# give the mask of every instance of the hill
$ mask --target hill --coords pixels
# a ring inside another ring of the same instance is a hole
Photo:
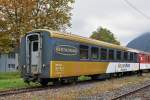
[[[127,44],[127,48],[128,47],[140,50],[148,52],[150,52],[150,32],[146,32],[148,33],[145,33],[138,37],[133,40]]]

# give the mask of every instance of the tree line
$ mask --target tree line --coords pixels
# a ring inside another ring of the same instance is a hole
[[[19,41],[22,36],[27,32],[32,30],[35,29],[43,29],[41,28],[55,30],[60,31],[64,31],[68,28],[71,27],[71,17],[72,15],[71,10],[73,9],[72,6],[74,4],[75,0],[0,0],[0,52],[8,52],[19,46]],[[90,37],[92,38],[112,43],[119,44],[119,43],[115,38],[113,34],[108,30],[104,28],[98,28],[97,31],[94,31],[92,36]]]
[[[0,51],[11,51],[9,50],[15,47],[13,46],[19,45],[19,41],[20,37],[26,33],[26,32],[34,29],[43,28],[54,30],[64,31],[67,28],[71,26],[70,20],[71,18],[72,12],[71,14],[72,5],[74,2],[74,0],[0,0]]]

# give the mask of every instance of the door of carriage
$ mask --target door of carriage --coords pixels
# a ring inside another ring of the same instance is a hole
[[[39,33],[33,33],[28,35],[27,34],[26,41],[26,61],[28,65],[27,68],[27,73],[37,74],[41,73],[41,65],[42,51],[41,52],[42,48],[41,50],[42,46],[42,39]]]

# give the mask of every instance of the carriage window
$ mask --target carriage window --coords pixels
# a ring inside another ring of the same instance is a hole
[[[117,51],[116,54],[116,58],[117,60],[121,60],[121,51]]]
[[[137,62],[138,61],[137,58],[137,53],[134,53],[134,61]]]
[[[134,60],[133,59],[133,53],[130,53],[130,61]]]
[[[128,60],[128,52],[124,52],[124,60]]]
[[[80,45],[80,59],[88,59],[88,46],[82,45]]]
[[[31,35],[30,37],[29,35],[29,40],[32,41],[38,40],[38,35]]]
[[[38,51],[38,42],[33,42],[33,49],[34,53],[36,51]]]
[[[101,48],[101,60],[106,60],[107,58],[107,49],[103,48]]]
[[[114,50],[109,50],[109,60],[114,60]]]
[[[92,47],[91,50],[91,58],[96,60],[97,59],[99,58],[99,49],[96,47]]]

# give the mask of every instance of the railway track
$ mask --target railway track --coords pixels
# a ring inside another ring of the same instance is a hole
[[[8,90],[0,91],[0,97],[3,96],[13,95],[17,94],[30,92],[37,91],[45,90],[50,89],[56,89],[66,87],[70,87],[76,84],[76,85],[80,84],[81,85],[85,85],[91,83],[93,83],[98,82],[103,80],[99,79],[95,80],[87,79],[89,80],[82,81],[78,81],[74,84],[75,83],[61,84],[49,85],[44,87],[44,86],[31,87],[27,88],[14,89]]]
[[[24,93],[28,92],[37,91],[43,90],[48,88],[50,87],[44,87],[38,86],[40,87],[34,87],[26,88],[14,89],[2,91],[0,91],[0,97],[3,96],[14,95],[15,94]]]
[[[15,89],[8,90],[4,91],[0,91],[0,97],[11,95],[19,94],[24,93],[38,91],[46,90],[51,89],[57,89],[61,88],[70,87],[74,85],[75,84],[63,84],[59,85],[49,85],[45,87],[40,86],[34,87],[25,88]],[[78,85],[85,85],[91,83],[99,82],[99,80],[88,80],[84,81],[78,81],[77,80],[76,85],[80,84]],[[111,100],[115,100],[121,98],[130,94],[132,94],[130,93],[126,94],[128,93],[117,96]],[[136,90],[136,91],[132,91],[132,93],[135,93],[135,92],[142,89],[143,88],[149,87],[150,85],[150,84],[146,86],[143,86],[143,87]],[[128,77],[127,75],[126,77]]]
[[[117,96],[111,99],[112,100],[119,100],[127,97],[134,94],[147,88],[150,87],[150,83],[148,84],[147,84],[138,88],[131,91],[129,91],[120,95]]]
[[[4,96],[13,95],[17,94],[30,92],[37,91],[45,90],[50,89],[55,89],[65,87],[73,86],[75,84],[59,84],[57,85],[49,85],[44,87],[44,86],[30,87],[26,88],[14,89],[8,90],[0,91],[0,97]],[[100,82],[97,80],[88,80],[84,81],[79,81],[75,83],[78,84],[88,84],[90,81],[90,83],[95,82]]]

